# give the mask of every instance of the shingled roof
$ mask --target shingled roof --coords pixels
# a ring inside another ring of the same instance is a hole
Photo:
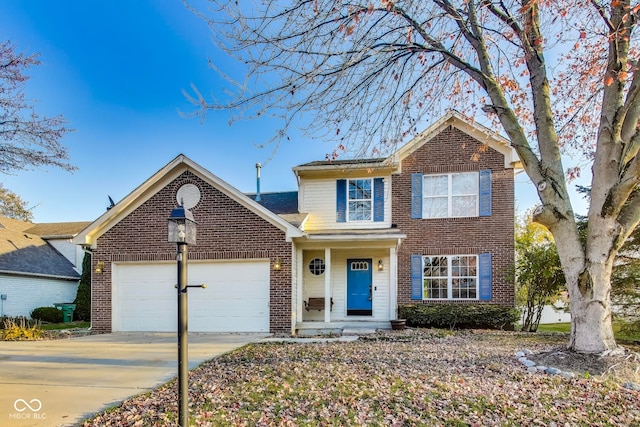
[[[286,214],[298,214],[298,191],[289,191],[287,192],[275,192],[261,193],[258,203],[273,212],[279,215]],[[256,193],[252,194],[247,194],[247,196],[254,200],[256,199]]]
[[[46,223],[35,224],[23,231],[33,234],[45,239],[62,238],[72,238],[92,222],[87,221],[82,222],[68,222]]]
[[[306,218],[308,214],[300,213],[298,211],[298,191],[289,191],[287,192],[275,192],[261,193],[258,203],[278,215],[283,219],[296,227],[300,227],[300,226]],[[250,198],[254,200],[257,198],[255,193],[245,194]]]
[[[68,260],[53,247],[38,235],[25,232],[34,225],[0,216],[0,273],[59,278],[70,280],[79,280],[79,275]]]
[[[367,164],[383,163],[388,159],[380,157],[378,158],[352,159],[327,160],[313,161],[296,166],[299,167],[328,166],[358,165]]]

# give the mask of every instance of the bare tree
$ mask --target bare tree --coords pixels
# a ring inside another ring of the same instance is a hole
[[[201,13],[208,21],[218,45],[246,66],[246,79],[217,99],[205,99],[196,89],[190,96],[202,117],[211,109],[234,110],[236,120],[264,116],[281,118],[283,125],[274,139],[285,137],[291,125],[302,123],[303,129],[315,137],[338,140],[336,155],[342,150],[357,147],[368,153],[385,152],[417,131],[429,119],[454,105],[465,113],[500,126],[517,151],[541,201],[534,219],[548,228],[554,236],[568,286],[572,316],[569,348],[581,352],[602,352],[616,348],[611,319],[610,282],[613,259],[640,220],[640,205],[634,191],[640,179],[640,136],[638,130],[640,78],[636,29],[639,6],[636,0],[532,0],[332,1],[328,0],[286,1],[267,0],[250,5],[235,1],[223,3],[212,0],[210,10]],[[561,153],[572,148],[582,151],[593,175],[586,244],[581,241],[568,191],[567,176],[579,173],[578,168],[564,168]]]
[[[66,148],[59,143],[60,139],[72,129],[65,127],[66,122],[61,115],[51,118],[38,115],[32,101],[25,98],[24,88],[28,78],[23,72],[30,67],[39,65],[38,55],[25,56],[21,53],[17,53],[14,46],[10,41],[0,42],[0,173],[6,173],[36,167],[52,165],[70,171],[76,169],[68,163],[69,156]]]

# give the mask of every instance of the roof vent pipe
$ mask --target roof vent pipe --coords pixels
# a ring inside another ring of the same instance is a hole
[[[256,163],[256,185],[257,189],[256,194],[255,201],[259,202],[261,200],[260,191],[260,179],[261,163]]]

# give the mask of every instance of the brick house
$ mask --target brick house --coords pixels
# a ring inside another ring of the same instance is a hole
[[[182,200],[198,223],[197,244],[189,248],[189,284],[207,283],[207,288],[189,290],[189,329],[193,331],[303,333],[305,329],[339,329],[352,326],[388,327],[390,319],[396,318],[398,304],[411,302],[490,303],[514,306],[514,288],[506,274],[514,259],[514,171],[519,161],[509,142],[488,129],[468,121],[456,112],[450,112],[388,158],[310,162],[293,168],[299,191],[245,195],[181,154],[79,234],[74,241],[93,250],[93,274],[92,323],[94,332],[127,331],[173,331],[176,323],[175,266],[175,245],[166,242],[166,223],[170,210]]]

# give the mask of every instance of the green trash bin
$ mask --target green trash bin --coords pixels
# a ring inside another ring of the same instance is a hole
[[[59,309],[63,312],[63,322],[65,323],[72,322],[73,320],[73,315],[76,305],[71,303],[58,303],[54,304],[54,306]]]

